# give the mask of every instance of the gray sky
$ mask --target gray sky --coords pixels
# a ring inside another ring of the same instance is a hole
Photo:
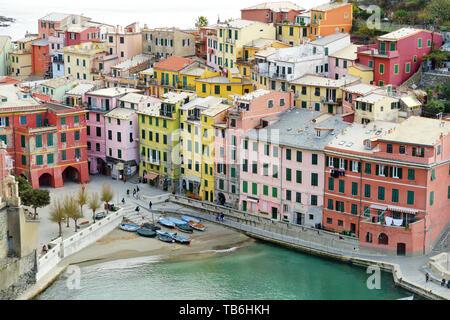
[[[227,0],[223,1],[211,0],[168,0],[158,1],[128,0],[124,1],[110,0],[78,0],[74,1],[54,0],[44,0],[40,1],[30,0],[15,0],[11,2],[1,0],[0,5],[0,15],[16,18],[17,22],[8,28],[0,28],[0,34],[10,34],[14,40],[23,36],[26,31],[37,32],[37,19],[49,13],[54,12],[81,14],[90,17],[94,20],[115,25],[119,24],[124,26],[137,20],[142,27],[145,23],[150,27],[166,27],[193,28],[196,17],[201,15],[206,16],[211,24],[216,23],[218,14],[221,20],[232,18],[240,18],[240,9],[264,2],[264,0]],[[328,2],[328,0],[302,0],[293,2],[307,9]]]

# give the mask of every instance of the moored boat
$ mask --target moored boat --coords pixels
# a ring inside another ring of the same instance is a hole
[[[125,231],[134,232],[136,232],[140,227],[138,226],[129,224],[121,223],[119,226],[119,228]]]
[[[171,221],[165,218],[159,218],[158,223],[159,223],[164,226],[171,228],[174,228],[176,224]]]
[[[185,221],[189,223],[190,221],[194,221],[194,222],[198,223],[202,222],[199,219],[191,217],[192,216],[182,215],[181,217],[183,221]]]
[[[189,244],[191,243],[191,239],[183,237],[178,235],[174,235],[173,238],[176,242],[184,244]]]
[[[181,225],[189,223],[187,222],[173,217],[169,217],[168,220],[169,220],[175,224],[176,225]]]
[[[193,229],[189,224],[185,223],[186,224],[176,224],[176,228],[182,232],[187,233],[193,233],[194,230]]]
[[[146,223],[142,224],[142,227],[154,231],[162,229],[158,226],[154,224],[150,223]]]
[[[150,229],[144,228],[142,227],[136,231],[140,236],[147,237],[154,237],[156,236],[156,232]]]
[[[157,238],[161,241],[171,243],[175,242],[175,240],[170,236],[166,234],[157,234]]]
[[[189,224],[193,229],[201,231],[203,231],[207,228],[205,226],[199,223],[193,222],[195,221],[190,221]]]
[[[156,233],[159,234],[165,234],[171,237],[175,236],[176,234],[176,232],[167,231],[163,230],[157,230]]]

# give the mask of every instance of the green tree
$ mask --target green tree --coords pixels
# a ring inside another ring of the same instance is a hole
[[[441,89],[441,95],[443,99],[450,100],[450,84],[448,84],[444,85]]]
[[[37,208],[41,208],[46,206],[50,204],[50,195],[48,190],[36,189],[34,189],[24,190],[21,199],[24,205],[32,207],[34,210],[34,219],[36,219],[37,213]]]
[[[106,209],[108,213],[109,211],[109,202],[111,202],[113,198],[114,194],[111,188],[111,185],[109,184],[102,184],[102,189],[101,200],[105,202],[106,204]]]
[[[208,26],[208,19],[204,16],[199,16],[196,21],[195,26],[198,29],[202,27]]]
[[[93,214],[92,219],[93,217],[93,223],[95,223],[95,212],[100,208],[101,204],[100,198],[98,193],[96,192],[90,195],[92,196],[89,198],[88,207],[92,210]]]
[[[408,12],[405,10],[402,9],[395,12],[393,18],[398,22],[401,24],[403,24],[407,22],[408,16]]]
[[[424,109],[425,116],[436,116],[438,113],[443,112],[444,112],[445,108],[445,106],[443,102],[435,99],[432,99],[424,108]]]
[[[450,21],[450,1],[446,0],[433,0],[429,1],[425,9],[426,15],[428,18],[430,23],[431,23],[437,26],[447,23]]]
[[[18,183],[19,198],[20,197],[22,197],[23,193],[28,190],[31,190],[32,188],[31,184],[22,176],[16,176],[15,178]]]
[[[88,196],[83,186],[79,191],[76,199],[78,204],[80,207],[81,213],[83,213],[83,206],[86,205],[86,204],[88,200]]]
[[[62,235],[62,225],[61,225],[65,218],[65,213],[63,204],[62,204],[60,199],[59,199],[54,202],[50,208],[50,215],[49,219],[53,222],[57,223],[59,228],[59,237],[63,236]]]
[[[83,215],[81,211],[77,201],[75,197],[71,196],[66,196],[64,200],[64,202],[63,206],[65,215],[68,220],[70,218],[74,220],[75,226],[75,231],[76,233],[78,228],[77,224],[77,220],[83,217]]]

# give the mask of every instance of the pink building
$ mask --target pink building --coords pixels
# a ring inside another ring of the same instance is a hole
[[[76,45],[86,42],[101,42],[100,33],[100,29],[97,27],[91,26],[75,25],[71,25],[66,29],[65,34],[65,42],[67,46]]]
[[[349,67],[355,65],[357,58],[357,45],[351,44],[344,48],[337,51],[331,54],[329,54],[328,59],[329,70],[328,72],[329,78],[339,79],[347,76]]]
[[[280,2],[268,2],[249,7],[247,8],[241,9],[241,19],[246,20],[263,22],[264,23],[281,23],[285,21],[295,22],[296,16],[305,10],[301,7],[291,2],[287,1],[282,1]]]
[[[218,48],[217,31],[214,29],[210,29],[211,33],[207,35],[206,46],[207,61],[207,66],[211,67],[215,70],[219,70],[218,59],[219,53]]]
[[[129,59],[132,57],[142,53],[142,35],[139,27],[137,23],[134,23],[124,28],[120,26],[116,26],[113,32],[108,32],[106,35],[106,41],[108,53],[111,55],[114,55],[118,57],[116,64]]]
[[[100,173],[106,175],[111,175],[111,170],[108,170],[106,163],[106,140],[107,138],[105,128],[105,114],[117,107],[118,99],[128,93],[134,93],[139,92],[139,90],[130,88],[122,88],[116,87],[114,88],[104,88],[86,93],[87,103],[86,107],[89,111],[87,114],[87,142],[88,154],[89,172],[92,174]]]
[[[236,106],[227,114],[226,123],[221,123],[215,124],[215,162],[216,166],[215,175],[215,193],[217,201],[222,204],[226,203],[232,207],[239,208],[240,180],[239,176],[241,171],[241,166],[248,165],[248,159],[241,157],[241,137],[243,133],[258,126],[265,126],[270,119],[281,112],[286,110],[294,105],[294,99],[293,92],[281,92],[261,89],[251,93],[241,96],[235,102]]]
[[[271,217],[271,218],[314,227],[322,222],[322,218],[324,183],[324,167],[325,163],[324,148],[334,137],[335,133],[339,132],[349,125],[341,117],[308,110],[299,110],[294,108],[286,111],[275,117],[268,118],[268,127],[256,128],[249,131],[242,136],[243,144],[242,158],[248,159],[248,166],[244,166],[240,173],[241,186],[240,201],[242,210]]]

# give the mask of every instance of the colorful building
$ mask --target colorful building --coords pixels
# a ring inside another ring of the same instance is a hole
[[[98,26],[94,24],[89,24],[91,23],[87,22],[83,24],[70,25],[66,28],[65,33],[65,46],[79,45],[79,44],[87,42],[98,42],[102,41],[100,37],[100,30]]]
[[[365,125],[355,123],[340,134],[326,147],[325,206],[323,216],[323,225],[325,229],[353,235],[359,238],[360,248],[372,253],[415,256],[427,254],[450,221],[449,210],[450,192],[449,155],[444,145],[448,145],[450,122],[413,116],[399,124],[378,121]]]
[[[234,69],[228,71],[228,76],[223,76],[218,73],[206,72],[200,77],[196,79],[196,90],[197,96],[202,97],[212,96],[225,98],[232,100],[235,95],[243,95],[252,91],[252,86],[251,82],[246,78],[241,76],[238,69],[234,67]]]
[[[294,100],[293,93],[266,90],[260,89],[236,98],[233,105],[233,108],[228,110],[225,121],[215,123],[214,125],[215,189],[215,198],[220,204],[230,206],[237,209],[243,209],[239,205],[239,199],[241,187],[240,176],[241,169],[249,166],[248,158],[241,154],[243,149],[242,145],[241,137],[245,132],[258,126],[263,126],[267,125],[268,120],[280,113],[292,107]]]
[[[181,148],[180,143],[180,107],[195,98],[195,94],[184,92],[179,93],[169,92],[162,95],[161,103],[155,104],[149,108],[142,110],[138,110],[140,134],[139,139],[140,156],[139,175],[143,180],[164,190],[171,192],[181,191],[180,180],[180,170],[181,166],[180,153]]]
[[[35,35],[28,35],[23,38],[16,41],[16,46],[10,53],[11,62],[10,65],[10,75],[21,79],[26,78],[31,75],[33,71],[32,66],[32,42],[39,39],[39,37]]]
[[[36,76],[47,78],[51,77],[51,72],[52,64],[51,57],[49,53],[49,45],[48,40],[44,39],[32,42],[31,46],[32,50],[32,74]]]
[[[250,130],[241,136],[243,142],[241,154],[248,162],[244,164],[240,174],[241,186],[240,199],[242,210],[274,219],[314,227],[322,222],[322,217],[324,185],[324,166],[325,160],[324,147],[335,137],[335,133],[339,132],[349,126],[341,117],[308,110],[300,110],[293,108],[273,117],[263,119],[268,125]]]
[[[431,51],[432,47],[437,48],[442,45],[442,35],[433,31],[410,28],[402,28],[379,37],[376,45],[362,46],[358,48],[358,63],[373,68],[373,80],[375,85],[382,86],[390,84],[395,86],[399,86],[410,77],[419,69],[423,56]]]
[[[358,46],[353,44],[351,44],[341,49],[328,55],[328,61],[329,69],[328,73],[330,78],[339,79],[344,77],[349,74],[349,68],[355,65],[357,58],[357,54],[356,54]]]
[[[308,35],[309,28],[309,24],[307,25],[297,24],[296,22],[288,23],[278,23],[276,26],[276,39],[282,42],[287,43],[293,46],[297,46],[303,43],[305,39],[309,39],[309,33]]]
[[[288,1],[282,1],[278,2],[267,2],[263,3],[253,6],[241,9],[241,19],[246,20],[254,21],[258,21],[264,23],[271,23],[275,24],[280,23],[287,21],[290,22],[294,22],[297,15],[303,11],[304,11],[304,8],[292,2]]]
[[[43,39],[48,39],[55,35],[66,27],[72,24],[79,24],[90,20],[90,18],[80,15],[69,14],[61,13],[57,13],[53,12],[39,19],[38,20],[38,29],[39,37]]]
[[[175,28],[158,28],[152,29],[144,28],[142,31],[142,52],[153,55],[158,59],[163,59],[172,56],[185,57],[191,57],[195,56],[196,35]]]
[[[364,124],[378,120],[383,121],[388,121],[397,122],[399,117],[399,113],[400,105],[399,99],[392,96],[385,92],[378,92],[382,90],[378,90],[369,94],[355,99],[356,101],[355,105],[355,109],[354,122]]]
[[[197,195],[201,200],[213,202],[215,198],[214,193],[214,170],[215,166],[214,159],[214,129],[213,125],[220,122],[224,122],[226,111],[233,106],[230,104],[225,104],[226,99],[210,96],[203,98],[199,97],[180,107],[180,116],[181,148],[181,177],[183,189],[187,192]]]
[[[67,92],[75,86],[74,79],[70,77],[62,77],[58,78],[51,79],[46,81],[41,84],[40,92],[50,97],[52,100],[60,102],[65,102],[66,91]]]
[[[105,83],[107,87],[114,87],[118,86],[123,87],[136,87],[139,80],[139,72],[147,69],[153,65],[154,58],[152,56],[145,54],[140,54],[111,67],[111,73],[105,76]]]
[[[119,26],[114,27],[114,30],[107,33],[106,36],[106,42],[107,50],[109,54],[117,57],[117,62],[115,63],[120,63],[133,57],[141,53],[142,53],[142,37],[140,28],[138,23],[133,23],[125,27]]]
[[[5,76],[9,74],[10,66],[11,62],[10,57],[10,52],[12,48],[11,39],[11,37],[7,36],[0,36],[0,76]]]
[[[342,93],[343,97],[342,101],[343,111],[341,112],[345,113],[354,112],[356,109],[356,99],[367,95],[379,89],[379,87],[367,84],[363,82],[358,84],[347,85],[342,87]]]
[[[344,2],[331,2],[310,9],[310,39],[314,40],[319,36],[324,37],[336,33],[336,29],[341,33],[350,33],[352,27],[353,11],[353,4]]]
[[[80,183],[89,183],[89,177],[87,161],[85,109],[75,108],[53,103],[40,104],[27,93],[12,85],[0,85],[0,95],[3,96],[0,105],[2,111],[0,123],[0,138],[7,146],[7,151],[14,160],[14,173],[26,177],[34,189],[44,185],[49,185],[53,187],[62,187],[66,181],[74,181]]]
[[[86,109],[88,109],[87,118],[87,144],[89,167],[89,172],[92,174],[101,174],[111,176],[111,166],[107,167],[106,158],[107,152],[106,148],[107,134],[105,130],[105,114],[117,107],[118,103],[118,99],[128,93],[136,93],[140,91],[139,89],[114,87],[112,88],[105,88],[92,91],[85,94],[87,100]]]
[[[66,95],[66,99],[64,100],[64,104],[75,107],[83,107],[87,105],[87,99],[86,94],[90,91],[94,91],[95,89],[95,84],[91,83],[77,83],[79,84],[74,84],[73,88],[66,92],[65,97]]]

